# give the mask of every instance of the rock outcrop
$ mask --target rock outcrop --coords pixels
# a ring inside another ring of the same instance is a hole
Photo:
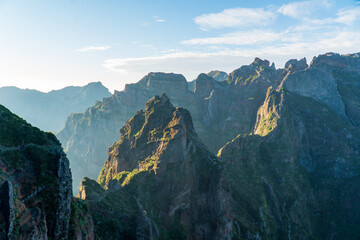
[[[70,206],[72,198],[72,184],[71,173],[69,167],[69,162],[62,150],[60,143],[52,133],[45,133],[27,123],[4,107],[0,105],[0,217],[0,233],[1,239],[68,239],[68,234],[70,210]]]
[[[308,67],[308,65],[306,61],[306,58],[303,58],[299,60],[295,59],[292,59],[286,62],[285,66],[285,70],[286,69],[292,72],[304,70]]]
[[[229,197],[222,175],[222,165],[218,160],[205,146],[195,132],[189,112],[182,108],[174,108],[165,94],[160,97],[156,96],[146,103],[145,111],[138,111],[125,125],[121,130],[121,137],[119,141],[109,148],[109,156],[98,178],[98,183],[88,178],[83,181],[79,195],[83,199],[88,201],[91,213],[96,223],[95,228],[96,237],[110,239],[230,239],[232,232],[232,218]]]

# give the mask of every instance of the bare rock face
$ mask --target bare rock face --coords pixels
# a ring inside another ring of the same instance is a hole
[[[325,104],[345,119],[350,121],[354,126],[359,126],[359,107],[355,102],[359,102],[360,78],[360,57],[358,53],[345,55],[342,55],[334,53],[328,53],[314,58],[308,68],[303,71],[294,72],[289,74],[283,81],[282,87],[292,92],[315,99],[315,100]]]
[[[292,59],[287,62],[286,61],[285,68],[287,70],[292,72],[304,70],[308,67],[308,65],[306,61],[306,58],[303,58],[299,60],[295,59]]]
[[[70,205],[72,197],[72,182],[70,169],[68,160],[63,152],[59,142],[53,134],[49,133],[45,133],[27,123],[4,107],[0,105],[0,197],[0,235],[2,239],[68,239],[68,233],[70,210]]]
[[[139,83],[140,86],[149,88],[149,89],[161,92],[165,92],[170,90],[173,91],[178,92],[182,92],[187,91],[187,84],[186,80],[183,75],[179,74],[175,74],[171,73],[168,74],[164,73],[159,72],[155,73],[150,73],[140,80]],[[171,79],[171,81],[168,80]]]
[[[360,126],[360,105],[358,104],[360,101],[360,54],[358,53],[343,55],[338,54],[334,53],[328,53],[314,58],[311,64],[311,67],[319,69],[331,75],[335,80],[337,85],[337,89],[345,106],[345,113],[348,120],[355,126]]]
[[[174,108],[165,94],[160,97],[156,96],[146,103],[145,111],[140,111],[125,124],[121,131],[121,140],[109,148],[109,157],[100,173],[97,187],[94,181],[89,180],[83,181],[80,194],[88,201],[95,222],[102,222],[95,226],[96,237],[109,238],[117,235],[125,239],[230,239],[232,230],[230,201],[222,175],[222,165],[213,154],[210,153],[195,132],[189,112],[182,108]],[[105,226],[107,221],[113,221],[117,225],[113,229]],[[107,190],[102,193],[100,186]]]
[[[289,91],[296,93],[303,96],[310,97],[329,106],[333,110],[345,118],[345,106],[338,91],[337,83],[335,78],[330,74],[315,68],[310,68],[306,70],[294,73],[289,75],[284,82],[283,87]]]

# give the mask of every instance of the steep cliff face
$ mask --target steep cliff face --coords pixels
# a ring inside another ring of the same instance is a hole
[[[195,125],[197,131],[208,147],[214,152],[239,134],[244,134],[249,133],[253,130],[256,120],[257,112],[258,108],[262,105],[265,99],[267,88],[271,86],[275,88],[279,85],[283,77],[285,77],[288,71],[284,69],[277,69],[266,60],[256,59],[249,65],[243,66],[229,74],[228,83],[227,85],[216,84],[208,97],[203,100],[201,109],[198,113],[194,113],[194,118],[201,118],[203,121],[201,128]]]
[[[182,108],[174,108],[165,94],[161,97],[156,96],[146,103],[145,111],[140,111],[125,124],[121,131],[121,140],[109,148],[109,157],[99,175],[98,183],[90,179],[85,179],[82,183],[79,196],[89,202],[90,211],[96,223],[95,230],[97,237],[111,239],[230,239],[232,231],[231,219],[231,209],[229,205],[229,197],[222,176],[222,165],[214,155],[208,151],[195,132],[189,112]]]
[[[72,184],[71,173],[69,167],[69,162],[62,150],[59,142],[53,134],[49,133],[45,133],[32,126],[0,105],[0,217],[0,239],[67,239],[70,213],[70,205],[72,198]]]
[[[240,135],[218,152],[220,159],[224,162],[226,175],[232,197],[232,206],[234,218],[235,239],[358,239],[360,235],[357,226],[360,220],[359,216],[360,208],[357,202],[359,197],[360,143],[360,130],[351,125],[329,106],[314,99],[284,90],[276,90],[269,88],[264,103],[258,112],[257,122],[253,135]]]
[[[289,91],[294,92],[300,95],[310,97],[325,104],[340,115],[345,119],[350,121],[354,126],[359,126],[360,109],[358,104],[360,99],[359,97],[360,83],[360,57],[358,53],[354,54],[342,55],[334,53],[328,53],[314,58],[309,67],[300,71],[288,75],[283,81],[282,86]]]
[[[360,127],[360,104],[359,106],[360,98],[360,53],[350,54],[346,55],[342,55],[334,53],[326,53],[328,54],[320,55],[312,60],[311,66],[315,67],[321,70],[330,74],[336,81],[338,91],[345,108],[346,118],[355,126]]]

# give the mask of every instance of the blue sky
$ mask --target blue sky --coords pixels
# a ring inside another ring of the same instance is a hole
[[[15,86],[46,91],[57,89],[70,85],[83,85],[92,81],[100,81],[111,90],[122,90],[125,84],[137,81],[149,71],[158,71],[182,73],[190,81],[200,73],[216,69],[229,72],[245,64],[250,64],[255,57],[265,58],[275,63],[276,67],[282,67],[288,59],[306,57],[309,63],[313,56],[332,51],[344,54],[360,51],[360,1],[346,0],[278,1],[231,1],[227,0],[217,1],[174,1],[156,0],[130,1],[60,0],[56,1],[36,0],[28,1],[0,0],[0,86]]]

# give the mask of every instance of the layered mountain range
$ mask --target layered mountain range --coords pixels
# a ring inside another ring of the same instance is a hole
[[[277,69],[267,61],[257,58],[252,64],[239,68],[231,73],[227,81],[219,82],[207,74],[200,74],[194,82],[193,91],[189,91],[186,80],[181,74],[165,73],[150,73],[138,82],[134,84],[126,84],[124,91],[115,91],[114,95],[88,109],[85,113],[73,114],[68,118],[64,129],[56,135],[63,144],[65,151],[71,160],[75,185],[80,183],[81,179],[85,176],[96,178],[103,165],[103,161],[106,157],[107,148],[118,140],[120,129],[126,121],[136,113],[138,109],[142,109],[147,100],[156,95],[166,94],[174,105],[188,109],[192,117],[195,129],[210,151],[216,154],[221,147],[240,133],[248,133],[253,129],[256,119],[257,110],[265,99],[266,91],[269,86],[277,87],[291,69]]]
[[[251,65],[241,67],[230,74],[226,85],[219,84],[203,73],[195,80],[193,96],[202,99],[203,119],[219,123],[224,120],[226,99],[231,96],[236,105],[232,105],[236,121],[225,115],[228,125],[220,125],[222,129],[210,125],[190,113],[195,104],[190,105],[189,115],[194,116],[194,129],[190,117],[182,116],[184,126],[173,128],[177,109],[170,105],[166,96],[155,97],[146,104],[145,112],[139,111],[122,127],[120,141],[109,148],[107,160],[96,182],[86,177],[81,186],[79,196],[90,203],[90,211],[95,219],[103,224],[95,225],[95,236],[105,236],[110,239],[120,235],[125,239],[174,239],[174,235],[181,239],[357,239],[360,235],[357,229],[360,208],[357,202],[359,195],[360,131],[358,125],[360,78],[360,59],[358,54],[344,55],[330,53],[313,59],[309,67],[304,59],[289,61],[284,69],[276,69],[266,61],[257,58]],[[213,143],[220,143],[225,126],[238,134],[233,140],[229,133],[230,140],[220,150],[216,158],[207,148],[211,138]],[[105,228],[101,219],[116,219],[111,228]],[[210,103],[214,96],[223,96],[211,107]],[[216,122],[211,117],[211,109],[217,109]],[[197,137],[196,131],[203,141],[195,141],[191,136]],[[193,129],[186,134],[180,133],[180,129]],[[197,158],[197,150],[203,158]],[[173,166],[178,173],[173,174]],[[206,219],[205,224],[198,220]],[[116,214],[110,210],[116,208]],[[181,140],[175,141],[177,135]],[[204,202],[198,205],[199,200]]]
[[[58,90],[54,90],[47,93],[41,92],[36,90],[22,89],[14,87],[4,87],[0,88],[0,104],[5,106],[14,113],[20,116],[30,123],[44,130],[56,133],[62,129],[63,129],[67,118],[71,113],[84,111],[89,107],[93,106],[95,102],[111,95],[107,88],[106,88],[99,82],[93,82],[81,87],[68,87]]]
[[[68,119],[65,127],[58,135],[71,162],[75,182],[82,179],[78,197],[71,199],[71,177],[68,161],[54,136],[34,128],[2,107],[0,113],[0,238],[21,239],[188,239],[232,239],[236,240],[267,239],[359,239],[360,207],[358,203],[360,188],[360,54],[343,55],[328,53],[314,58],[309,66],[305,59],[288,61],[283,69],[277,69],[268,61],[257,58],[249,65],[240,67],[229,74],[226,81],[217,81],[209,74],[200,74],[195,81],[191,92],[184,77],[179,74],[150,73],[137,83],[126,85],[125,89],[97,103],[84,113],[72,114]]]

